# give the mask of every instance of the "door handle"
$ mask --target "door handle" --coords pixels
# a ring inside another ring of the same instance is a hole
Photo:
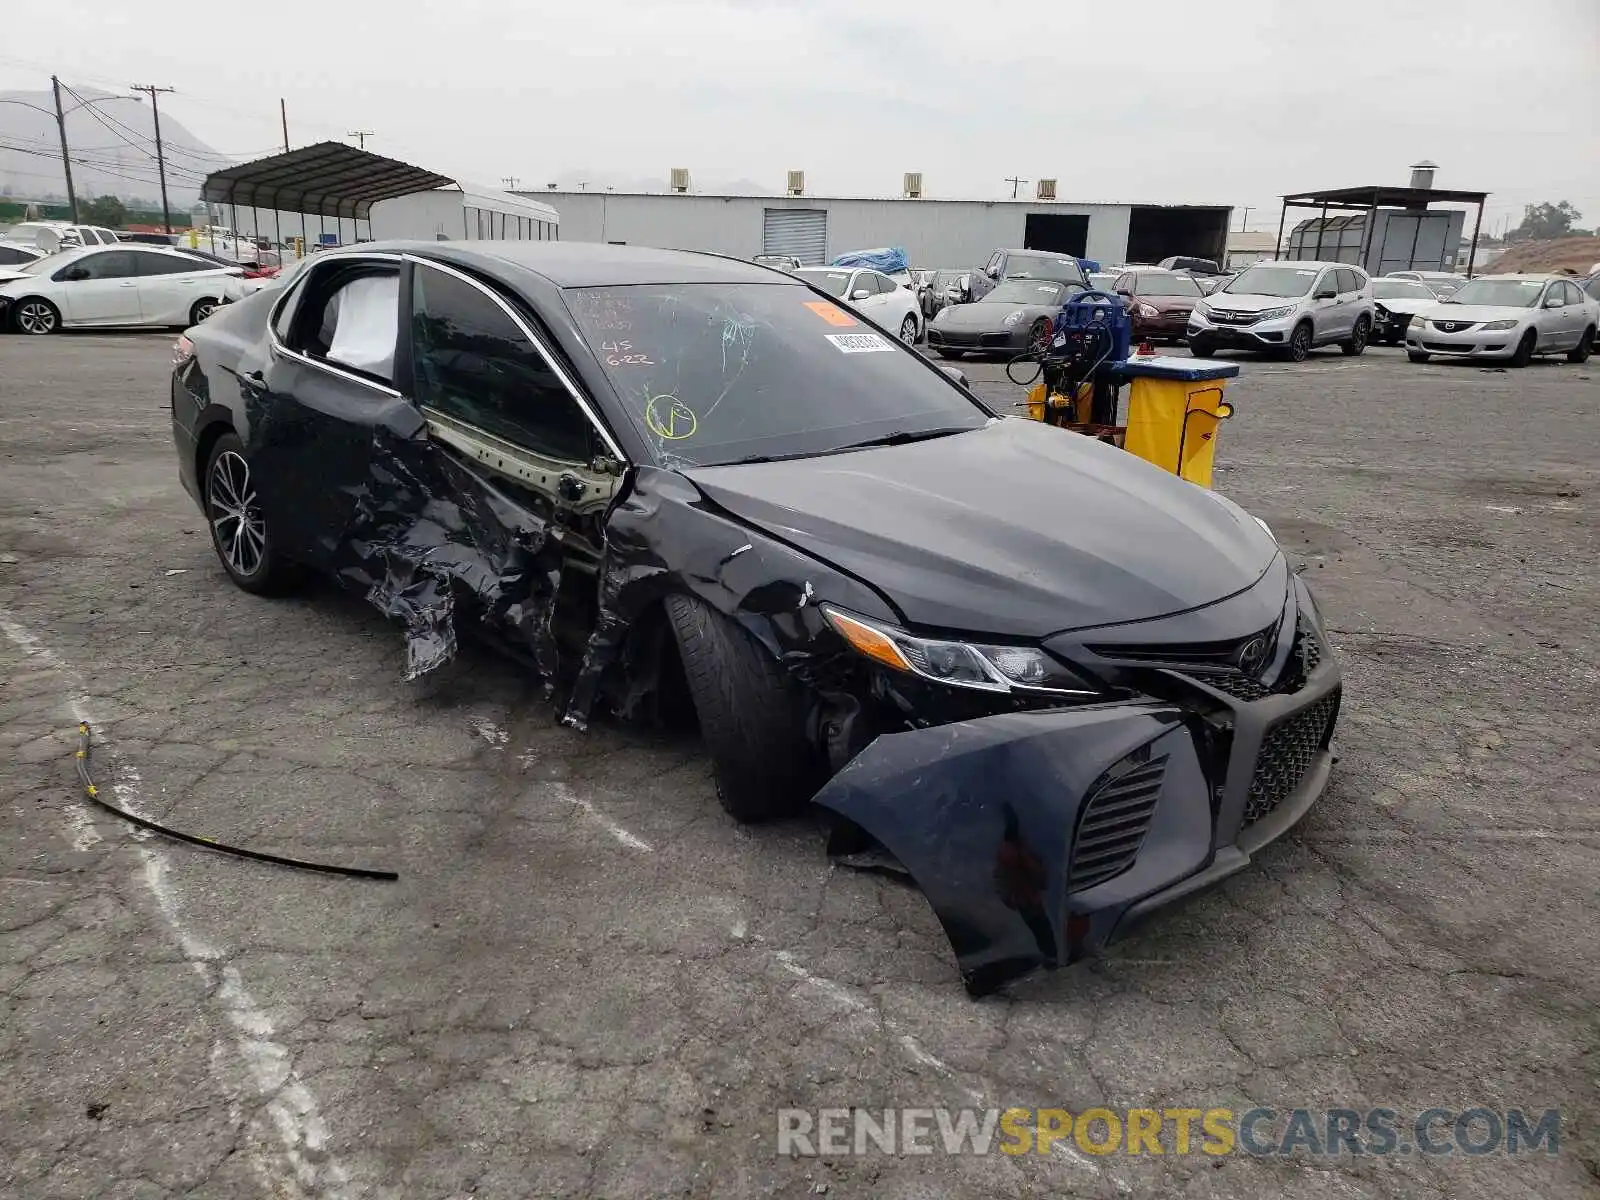
[[[128,280],[120,283],[119,286],[124,287],[136,287],[137,285],[136,281]]]

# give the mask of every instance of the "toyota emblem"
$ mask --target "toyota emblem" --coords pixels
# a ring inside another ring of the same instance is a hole
[[[1250,639],[1241,646],[1236,655],[1236,663],[1239,669],[1247,675],[1254,676],[1261,670],[1265,663],[1268,651],[1268,644],[1265,636],[1259,635]]]

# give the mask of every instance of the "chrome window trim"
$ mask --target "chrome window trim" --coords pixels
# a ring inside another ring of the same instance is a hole
[[[497,306],[529,340],[572,397],[614,458],[623,463],[631,461],[622,450],[567,372],[546,347],[542,339],[514,308],[493,290],[469,274],[454,267],[436,261],[407,254],[403,258],[415,266],[423,266],[452,276],[480,292]]]
[[[274,302],[268,314],[267,328],[270,348],[273,353],[323,371],[345,380],[363,385],[394,399],[404,399],[403,394],[394,388],[335,365],[309,356],[286,346],[278,336],[276,326],[283,307],[298,290],[305,286],[306,280],[302,279],[286,289],[284,295]],[[402,255],[380,252],[360,252],[345,254],[328,254],[326,262],[352,262],[379,261],[393,263],[398,267],[404,260]],[[320,262],[307,270],[307,277],[321,265]],[[397,322],[396,333],[397,347],[400,327]]]

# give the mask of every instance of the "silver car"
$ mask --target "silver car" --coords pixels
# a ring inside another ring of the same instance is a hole
[[[1337,344],[1346,355],[1361,355],[1371,337],[1375,314],[1372,284],[1365,272],[1345,263],[1289,260],[1258,263],[1248,267],[1194,306],[1185,331],[1190,349],[1197,357],[1210,357],[1221,349],[1243,349],[1276,354],[1300,363],[1316,345]]]
[[[1411,318],[1404,341],[1411,362],[1426,362],[1432,356],[1502,359],[1517,367],[1527,365],[1536,354],[1566,353],[1570,362],[1585,363],[1592,351],[1600,318],[1600,303],[1587,295],[1569,278],[1545,275],[1501,275],[1480,277],[1466,283],[1450,299],[1429,306]]]

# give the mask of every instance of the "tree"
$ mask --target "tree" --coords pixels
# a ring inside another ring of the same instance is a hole
[[[1526,205],[1523,223],[1507,234],[1506,241],[1511,242],[1554,239],[1569,236],[1575,223],[1583,215],[1568,202],[1564,200],[1556,204],[1547,203]]]
[[[83,222],[114,228],[121,228],[126,223],[127,215],[123,202],[114,195],[104,195],[80,207],[80,214]]]

